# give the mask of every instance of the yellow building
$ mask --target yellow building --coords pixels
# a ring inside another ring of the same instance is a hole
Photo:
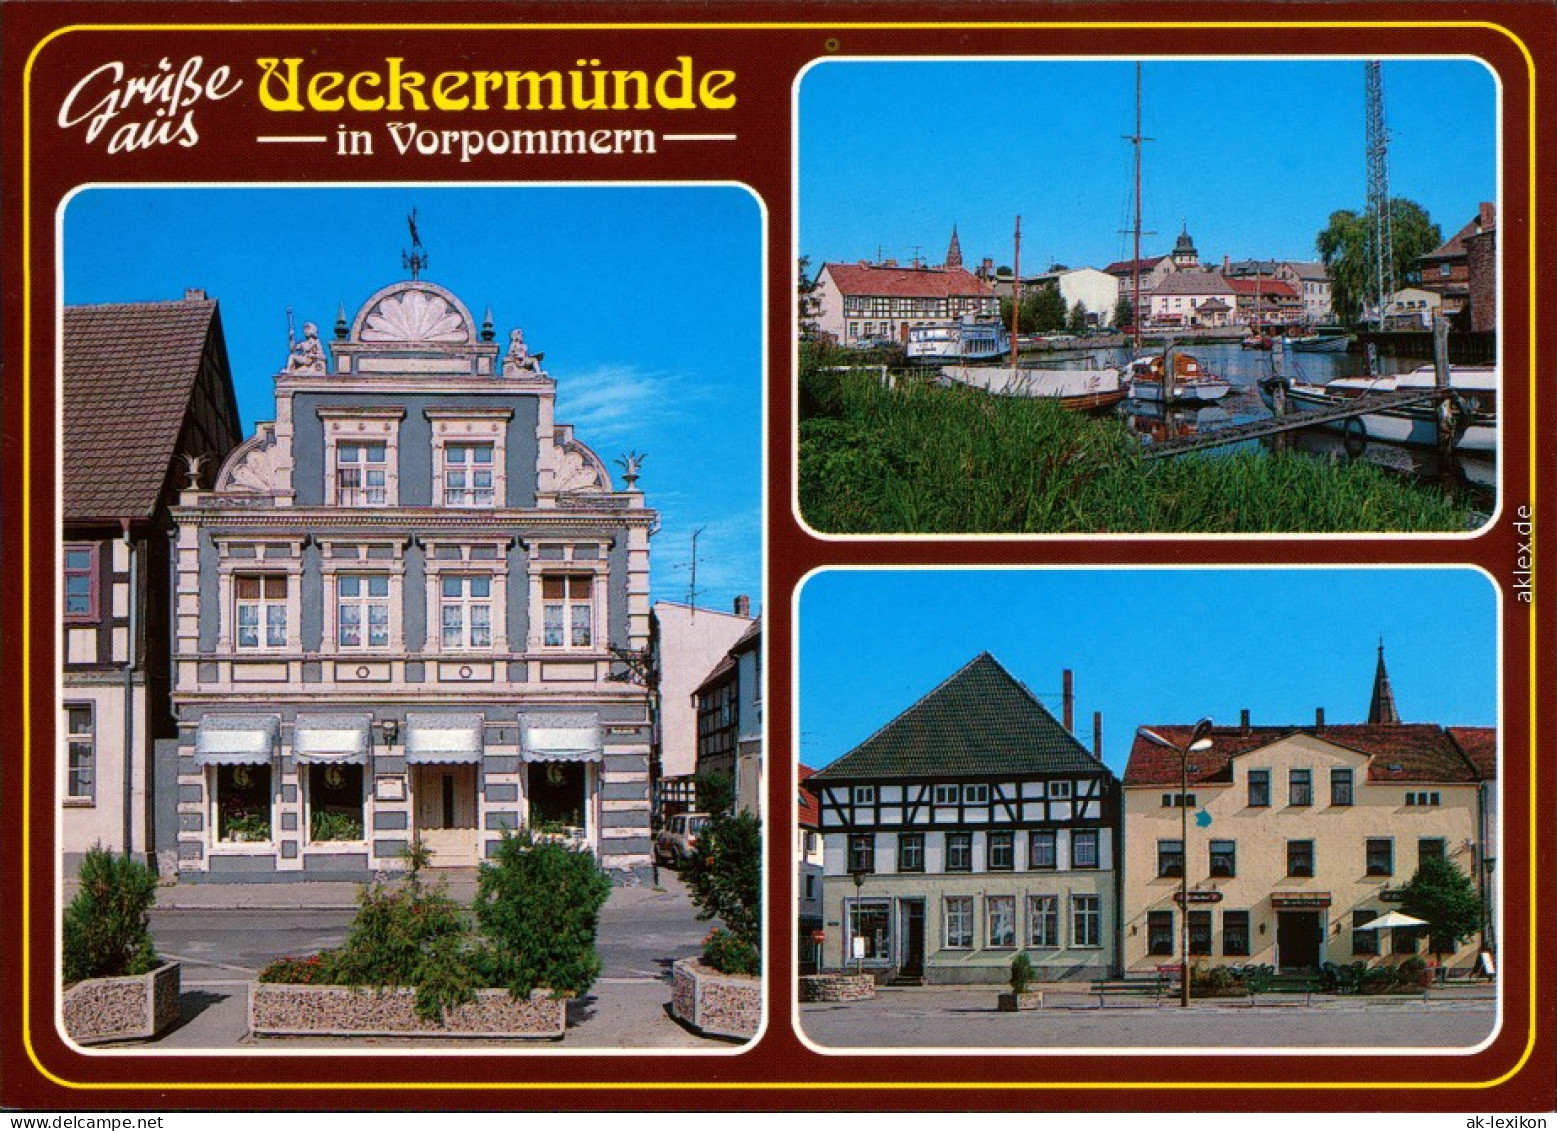
[[[1190,962],[1201,966],[1265,964],[1287,971],[1314,970],[1324,963],[1393,963],[1415,954],[1428,957],[1420,929],[1369,930],[1366,923],[1396,907],[1400,891],[1427,857],[1446,858],[1473,880],[1491,909],[1490,864],[1495,823],[1496,730],[1489,727],[1452,728],[1398,722],[1381,650],[1373,709],[1367,724],[1326,725],[1321,711],[1312,726],[1249,726],[1247,711],[1240,726],[1212,728],[1209,748],[1188,755],[1188,791],[1182,791],[1180,754],[1137,736],[1124,778],[1125,873],[1121,960],[1127,974],[1178,964],[1182,951],[1181,886],[1187,867]],[[1446,962],[1466,970],[1491,944],[1490,925]],[[1153,733],[1180,747],[1188,745],[1192,727],[1152,726]]]

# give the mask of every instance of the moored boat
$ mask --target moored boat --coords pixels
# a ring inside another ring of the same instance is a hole
[[[1344,333],[1334,334],[1313,333],[1304,335],[1284,337],[1283,341],[1286,348],[1296,352],[1319,353],[1334,353],[1347,352],[1351,337]]]
[[[1345,407],[1367,396],[1432,389],[1437,381],[1433,366],[1423,366],[1403,374],[1373,377],[1342,377],[1321,386],[1287,377],[1260,382],[1261,397],[1274,412],[1276,388],[1284,387],[1289,407],[1303,412]],[[1495,453],[1497,449],[1497,411],[1498,373],[1495,366],[1450,366],[1449,385],[1453,395],[1450,401],[1463,419],[1452,422],[1461,430],[1454,449],[1461,452]],[[1385,408],[1319,425],[1359,439],[1426,447],[1437,446],[1440,404],[1425,402]]]
[[[1089,411],[1107,408],[1126,400],[1128,389],[1119,369],[1111,367],[1076,369],[1047,369],[1033,368],[944,366],[940,371],[940,382],[957,384],[980,389],[998,395],[1049,399],[1072,411]]]
[[[1191,355],[1171,351],[1166,354],[1156,354],[1138,358],[1130,364],[1130,396],[1139,401],[1165,403],[1213,403],[1228,395],[1232,387],[1224,378],[1210,373]],[[1165,357],[1171,365],[1170,371],[1165,363]]]
[[[1242,349],[1251,350],[1267,351],[1272,349],[1272,340],[1267,336],[1260,334],[1254,334],[1243,339],[1240,344]]]
[[[1010,342],[1004,328],[999,323],[965,320],[951,324],[910,328],[905,350],[907,361],[917,364],[937,364],[983,360],[999,357],[1009,352]]]

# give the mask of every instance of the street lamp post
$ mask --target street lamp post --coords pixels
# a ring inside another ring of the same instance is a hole
[[[1187,742],[1182,746],[1145,727],[1137,728],[1138,736],[1149,743],[1174,751],[1179,757],[1181,769],[1181,788],[1178,799],[1181,818],[1180,948],[1181,958],[1181,1007],[1189,1007],[1191,998],[1189,954],[1190,946],[1189,901],[1188,794],[1188,777],[1189,755],[1211,749],[1212,741],[1209,735],[1214,723],[1210,717],[1204,717],[1196,723]]]
[[[857,947],[856,941],[862,916],[860,904],[865,877],[865,873],[856,867],[851,873],[856,892],[853,908],[852,922],[847,933],[848,948],[852,951]],[[857,970],[857,975],[863,975],[863,947],[861,953],[856,956]],[[845,955],[845,973],[847,961],[848,955]]]

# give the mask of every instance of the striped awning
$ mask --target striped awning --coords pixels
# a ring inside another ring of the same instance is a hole
[[[413,764],[445,764],[478,763],[482,760],[484,745],[484,721],[481,715],[459,714],[407,714],[405,729],[406,762]]]
[[[253,765],[269,763],[275,755],[279,737],[279,718],[272,715],[209,715],[200,720],[196,735],[195,758],[199,765]]]
[[[525,761],[601,761],[603,756],[601,732],[598,715],[594,714],[572,715],[534,715],[520,717],[521,752]]]
[[[296,720],[293,735],[292,752],[297,761],[317,763],[350,764],[365,764],[369,745],[370,715],[305,715],[299,714]]]

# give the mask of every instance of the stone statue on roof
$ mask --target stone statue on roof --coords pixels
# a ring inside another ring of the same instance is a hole
[[[516,328],[511,332],[509,349],[503,360],[503,374],[510,375],[526,372],[539,372],[539,355],[532,355],[529,351],[521,329]]]
[[[287,364],[287,373],[324,373],[326,369],[326,360],[323,346],[319,340],[317,324],[311,322],[304,322],[302,340],[290,340],[290,353]]]

